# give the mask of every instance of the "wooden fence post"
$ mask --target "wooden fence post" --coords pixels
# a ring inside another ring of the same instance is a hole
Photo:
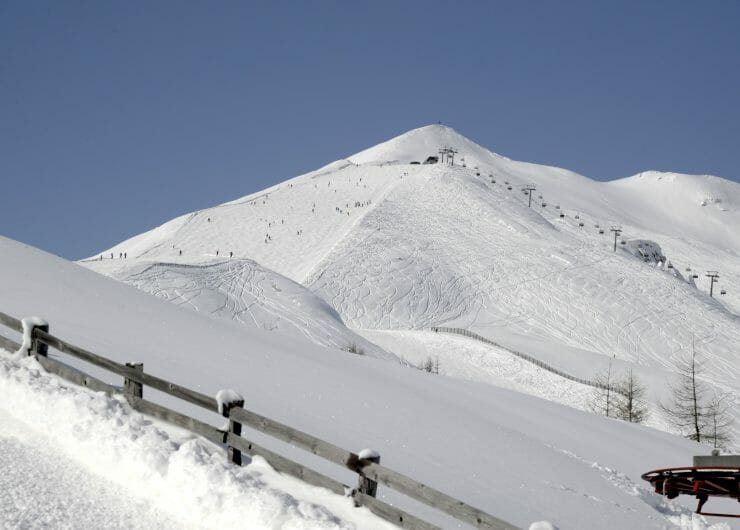
[[[367,477],[362,473],[362,469],[369,463],[380,463],[380,454],[375,451],[367,449],[363,449],[358,455],[359,459],[358,465],[359,469],[358,473],[359,473],[358,491],[371,497],[376,497],[378,482]]]
[[[42,356],[45,357],[48,355],[48,345],[34,338],[32,341],[32,345],[30,351],[29,349],[28,355]],[[48,323],[46,324],[34,324],[32,330],[31,335],[33,338],[33,334],[37,328],[38,329],[48,333],[50,328]]]
[[[127,377],[124,380],[124,392],[128,401],[131,402],[135,398],[143,398],[143,384]],[[126,363],[126,366],[132,369],[136,372],[143,373],[143,363]]]
[[[223,402],[222,407],[222,416],[229,418],[229,428],[228,432],[236,436],[241,436],[242,430],[242,424],[231,419],[230,414],[231,410],[235,408],[244,408],[244,399],[237,399],[227,402]],[[242,465],[242,454],[240,450],[227,444],[227,453],[229,461],[240,466]]]

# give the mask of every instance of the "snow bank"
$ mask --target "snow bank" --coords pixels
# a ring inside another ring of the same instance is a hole
[[[130,408],[123,398],[111,398],[69,385],[43,371],[34,359],[30,358],[15,362],[0,356],[0,390],[6,410],[19,421],[31,423],[46,444],[52,444],[88,470],[122,487],[133,497],[146,500],[185,524],[203,528],[295,529],[392,528],[363,509],[354,508],[351,500],[277,474],[263,459],[256,457],[244,468],[228,464],[221,449],[192,436],[174,435]]]

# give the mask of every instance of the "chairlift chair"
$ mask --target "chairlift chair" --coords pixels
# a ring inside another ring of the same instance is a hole
[[[700,277],[696,274],[694,274],[693,273],[692,278],[697,279]]]
[[[604,230],[602,229],[600,229],[599,232],[599,234],[604,234]]]
[[[547,203],[543,202],[542,205],[543,208],[547,206]]]
[[[583,227],[584,225],[583,221],[582,223],[581,221],[579,224],[579,227]]]
[[[620,244],[622,245],[626,245],[626,240],[621,240]]]
[[[725,295],[726,294],[726,290],[724,289],[723,288],[720,292],[721,295]]]
[[[512,190],[512,186],[507,186],[507,188],[508,190]]]
[[[579,214],[576,214],[575,217],[575,219],[580,219],[580,218]]]
[[[564,213],[560,213],[560,218],[564,218],[565,216],[565,214]]]

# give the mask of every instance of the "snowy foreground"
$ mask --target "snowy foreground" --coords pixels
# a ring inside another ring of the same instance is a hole
[[[145,528],[216,528],[291,529],[393,528],[365,510],[354,508],[350,500],[274,472],[261,458],[255,457],[247,466],[240,468],[228,464],[221,450],[197,438],[165,428],[133,411],[122,398],[110,398],[74,387],[44,373],[38,364],[29,359],[19,363],[2,358],[0,362],[0,391],[2,398],[0,442],[3,470],[0,480],[4,493],[0,498],[0,514],[4,527]],[[36,420],[27,425],[28,417]]]
[[[227,320],[206,317],[27,246],[0,237],[0,289],[3,311],[17,316],[38,315],[49,320],[53,334],[121,362],[143,360],[147,371],[212,395],[222,388],[232,388],[244,394],[247,407],[349,449],[378,449],[385,464],[522,527],[547,520],[558,528],[706,528],[710,524],[681,502],[671,502],[653,494],[639,476],[648,469],[689,464],[692,455],[706,453],[705,447],[647,427],[630,425],[490,385],[422,373],[396,363],[356,355]],[[353,510],[347,500],[276,475],[258,458],[242,470],[228,466],[219,450],[132,413],[124,402],[73,388],[39,372],[29,361],[19,366],[3,359],[0,365],[0,412],[14,421],[0,423],[0,439],[7,455],[40,453],[80,468],[80,476],[105,483],[99,495],[121,496],[122,490],[136,501],[123,501],[114,509],[125,518],[131,502],[140,503],[151,526],[181,525],[183,519],[196,526],[216,527],[283,528],[350,527],[381,528],[382,523],[365,512]],[[15,486],[35,488],[65,485],[64,468],[53,478],[24,472],[22,458],[7,458],[4,465]],[[45,515],[56,524],[74,524],[75,514],[63,510]],[[379,497],[411,509],[410,503],[380,486]],[[18,517],[4,499],[3,513],[8,526],[15,526]],[[429,510],[417,512],[446,528],[454,526]],[[349,477],[307,459],[308,463],[347,482]],[[51,450],[38,444],[53,439]],[[220,425],[221,418],[208,416],[208,420]]]

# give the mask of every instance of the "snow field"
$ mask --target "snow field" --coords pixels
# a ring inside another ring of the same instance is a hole
[[[36,314],[46,317],[55,335],[120,362],[144,360],[146,371],[214,396],[219,389],[231,388],[243,394],[248,408],[345,448],[378,450],[385,465],[522,527],[545,520],[560,528],[665,528],[683,524],[685,528],[709,526],[705,519],[690,516],[692,499],[670,502],[651,493],[639,475],[649,469],[689,463],[692,455],[706,453],[706,447],[642,426],[630,425],[489,385],[430,375],[392,363],[324,348],[303,339],[291,338],[222,319],[207,318],[40,251],[0,237],[0,288],[5,312],[18,316]],[[208,445],[169,431],[140,416],[130,428],[124,402],[96,402],[103,419],[90,423],[115,428],[120,418],[124,434],[111,442],[110,452],[119,447],[122,460],[140,444],[156,443],[157,452],[145,463],[133,464],[121,473],[139,473],[145,483],[142,491],[164,480],[177,480],[178,465],[188,468],[193,459],[207,463],[196,479],[207,485],[212,470],[229,501],[240,478],[220,468],[224,461],[210,452]],[[6,414],[29,409],[53,411],[51,423],[66,433],[71,452],[82,458],[75,432],[97,437],[84,417],[80,426],[66,414],[80,398],[72,400],[44,397],[48,383],[39,384],[40,396],[28,396],[26,382],[14,383],[17,398],[0,402]],[[259,505],[279,522],[287,510],[279,497]],[[409,509],[408,503],[381,486],[379,497]],[[217,502],[203,487],[202,498],[208,507]],[[89,465],[105,467],[107,463],[92,455]],[[239,514],[262,509],[239,506],[233,508]],[[323,521],[326,512],[340,514],[333,506],[314,517]],[[301,500],[296,490],[275,488]],[[445,520],[430,519],[449,528]],[[222,509],[232,509],[225,500]]]
[[[317,344],[337,349],[346,349],[354,344],[367,355],[391,360],[395,358],[347,328],[335,310],[324,301],[300,285],[250,260],[236,258],[225,262],[218,261],[197,266],[157,263],[138,263],[136,268],[120,271],[118,279],[141,290],[178,305],[182,305],[199,312],[288,336],[305,338]]]
[[[122,398],[111,398],[75,387],[47,374],[32,359],[16,362],[0,357],[0,391],[3,396],[3,409],[21,423],[33,418],[29,427],[38,433],[44,444],[36,449],[46,453],[49,444],[81,468],[116,486],[111,488],[150,506],[168,527],[209,528],[299,529],[320,528],[393,528],[365,510],[354,508],[351,500],[277,474],[258,456],[242,468],[228,464],[222,450],[193,436],[178,434],[131,410]],[[43,513],[51,525],[77,527],[89,503],[61,510],[55,505]],[[145,527],[160,523],[157,518],[139,520],[135,512],[126,515],[132,519],[118,521],[121,527]],[[19,489],[34,489],[42,477],[22,477],[17,477]],[[17,512],[18,519],[4,518],[5,523],[19,522],[22,527],[23,514]],[[23,458],[28,448],[14,449],[17,458]],[[102,518],[100,506],[93,517]],[[21,509],[22,501],[17,499],[16,508]]]
[[[150,237],[153,243],[140,251],[148,260],[197,264],[223,262],[228,248],[302,283],[334,308],[349,327],[366,330],[423,330],[435,325],[463,326],[509,347],[526,352],[575,375],[590,378],[611,359],[633,365],[639,376],[655,382],[654,399],[665,396],[674,360],[690,352],[692,339],[708,361],[706,379],[718,389],[733,392],[740,400],[740,360],[735,346],[740,340],[740,292],[739,186],[718,178],[648,172],[610,183],[597,182],[563,169],[512,161],[486,150],[445,126],[429,125],[259,193],[176,220],[130,242],[136,244]],[[211,277],[187,278],[188,285],[157,276],[132,281],[138,286],[179,303],[189,303],[205,311],[291,335],[299,333],[331,346],[332,325],[313,326],[309,312],[275,302],[263,280],[251,276],[232,284],[231,274],[215,268]],[[628,255],[626,248],[642,240],[658,244],[675,267],[672,274]],[[114,260],[86,263],[94,269],[125,279],[139,260]],[[444,145],[458,148],[457,166],[408,164],[435,154]],[[718,269],[729,295],[710,301],[703,269]],[[613,254],[610,225],[621,225],[628,244]],[[673,275],[689,266],[702,272],[696,288]],[[242,292],[249,281],[263,286],[256,296],[265,307],[257,307]],[[537,186],[530,209],[520,189],[525,183]],[[111,249],[116,255],[130,246],[126,241]],[[340,343],[352,337],[339,327]]]

